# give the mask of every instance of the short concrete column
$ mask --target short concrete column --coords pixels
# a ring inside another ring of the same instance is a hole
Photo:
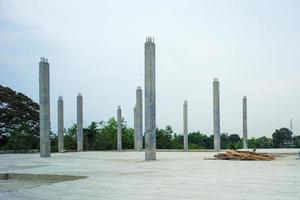
[[[136,148],[138,151],[142,151],[143,149],[143,96],[142,98],[143,94],[141,87],[139,86],[136,91],[136,115],[137,133],[136,137],[137,143]]]
[[[134,149],[137,150],[137,116],[136,105],[135,105],[133,110],[134,114]]]
[[[61,96],[59,96],[57,103],[58,122],[58,152],[64,152],[64,121],[63,104],[63,97]]]
[[[77,151],[83,151],[83,99],[81,94],[79,93],[77,97]]]
[[[122,107],[118,106],[117,113],[117,150],[120,151],[122,150],[122,134],[121,130],[122,126],[121,108]]]
[[[183,125],[184,141],[184,151],[188,151],[188,106],[187,101],[184,101],[183,108]]]
[[[213,116],[214,134],[214,150],[216,151],[220,151],[220,95],[219,82],[217,78],[214,78],[213,85]]]
[[[243,98],[243,149],[247,149],[248,147],[247,143],[248,137],[247,121],[247,98],[245,95]]]
[[[51,152],[50,139],[50,84],[49,69],[49,65],[48,60],[43,57],[41,57],[39,64],[39,105],[40,111],[39,115],[40,135],[40,157],[50,157]]]
[[[156,160],[156,95],[155,70],[155,46],[154,39],[150,37],[147,37],[145,45],[145,160]]]

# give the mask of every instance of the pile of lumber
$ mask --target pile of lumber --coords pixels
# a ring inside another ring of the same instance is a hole
[[[252,151],[243,151],[229,150],[224,153],[219,153],[216,155],[214,155],[214,159],[221,160],[255,160],[268,161],[273,160],[276,158],[273,156],[268,154],[260,153],[256,153],[255,150],[251,152]]]

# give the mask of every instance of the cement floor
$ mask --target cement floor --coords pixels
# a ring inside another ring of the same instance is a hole
[[[203,158],[213,156],[214,152],[157,152],[157,161],[144,161],[144,152],[76,152],[72,153],[54,153],[51,158],[40,158],[38,154],[0,154],[0,173],[22,173],[89,176],[84,179],[64,182],[38,185],[29,183],[26,187],[21,187],[22,183],[15,184],[10,191],[0,189],[0,200],[20,199],[24,200],[47,199],[62,199],[66,200],[99,199],[107,200],[114,199],[123,200],[160,199],[181,200],[185,199],[222,200],[235,200],[239,199],[248,200],[258,199],[269,200],[300,200],[300,160],[296,159],[297,154],[289,154],[274,161],[237,161],[203,160]],[[276,153],[296,153],[300,149],[282,149],[280,150],[267,150]],[[0,187],[9,187],[11,181],[1,180]]]

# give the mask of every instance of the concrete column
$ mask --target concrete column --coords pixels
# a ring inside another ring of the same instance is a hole
[[[64,122],[63,105],[63,97],[61,96],[60,95],[57,102],[58,120],[58,152],[63,152],[64,150]]]
[[[40,157],[50,157],[51,152],[50,154],[51,149],[50,144],[50,84],[49,69],[49,65],[48,60],[43,57],[41,57],[39,64],[39,105],[40,111],[39,115],[40,133]]]
[[[122,150],[122,134],[121,130],[122,126],[121,109],[121,108],[122,107],[118,106],[117,113],[117,150],[120,151]]]
[[[213,115],[214,133],[214,149],[215,151],[219,151],[220,149],[220,95],[219,82],[217,78],[214,78],[213,85]]]
[[[243,149],[247,149],[248,148],[247,143],[248,136],[247,133],[248,135],[247,124],[247,98],[245,95],[243,98]]]
[[[137,150],[137,117],[136,104],[134,107],[134,149]]]
[[[183,125],[184,141],[184,151],[188,151],[188,106],[187,101],[184,101],[183,108]]]
[[[137,149],[138,151],[142,151],[143,149],[143,96],[142,98],[143,94],[141,87],[138,87],[136,91],[136,116],[137,122],[136,120],[137,126]]]
[[[156,99],[156,95],[155,86],[156,88],[155,79],[155,46],[154,39],[150,37],[147,37],[145,45],[145,160],[156,160]]]
[[[79,93],[77,97],[77,151],[83,151],[83,99],[81,94]]]

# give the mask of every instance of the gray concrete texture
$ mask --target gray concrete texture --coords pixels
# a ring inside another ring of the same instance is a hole
[[[40,111],[39,115],[40,131],[40,157],[50,157],[50,104],[50,84],[49,65],[48,60],[43,57],[41,57],[39,64],[39,103]]]
[[[187,101],[184,101],[183,108],[183,127],[184,143],[184,150],[187,151],[188,151],[188,106]]]
[[[79,93],[77,97],[77,151],[83,151],[83,99],[82,94]]]
[[[245,95],[243,98],[243,149],[247,149],[248,147],[247,141],[248,139],[248,135],[247,120],[247,98]]]
[[[63,97],[61,96],[59,96],[57,103],[58,124],[58,152],[63,152],[64,150],[64,121],[63,104]]]
[[[204,160],[202,158],[213,157],[214,152],[157,152],[157,160],[153,162],[140,161],[144,158],[144,153],[135,151],[120,153],[116,151],[60,153],[53,153],[51,159],[40,159],[38,154],[0,154],[0,171],[4,173],[48,174],[57,175],[89,176],[84,179],[48,184],[22,189],[17,188],[8,192],[0,192],[0,200],[14,200],[18,199],[27,200],[80,200],[85,199],[94,200],[98,199],[113,200],[118,199],[139,200],[143,199],[150,200],[181,200],[185,199],[194,200],[204,199],[209,200],[251,200],[255,199],[272,200],[299,200],[300,192],[300,160],[296,160],[298,149],[290,149],[262,150],[258,151],[295,153],[284,157],[279,157],[274,161],[236,161],[214,160]],[[8,187],[7,180],[0,180],[0,188]]]
[[[215,151],[219,151],[220,149],[220,89],[219,82],[217,78],[214,78],[213,83],[213,121],[214,139],[214,149]]]
[[[137,150],[137,116],[136,105],[135,105],[133,110],[134,116],[134,149]]]
[[[156,92],[155,59],[155,48],[154,39],[150,37],[147,37],[145,45],[145,101],[145,160],[156,160]]]
[[[136,91],[136,122],[137,128],[136,126],[137,131],[136,140],[137,144],[136,146],[136,150],[141,151],[143,150],[143,96],[142,98],[143,94],[141,87],[139,86]]]
[[[122,123],[121,108],[122,107],[118,106],[117,113],[117,150],[120,151],[122,150],[122,129],[121,131],[122,127]]]

